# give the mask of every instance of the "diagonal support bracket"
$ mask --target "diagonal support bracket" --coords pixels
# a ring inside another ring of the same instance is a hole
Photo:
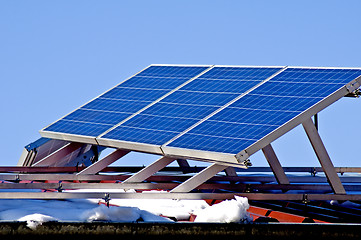
[[[83,170],[76,175],[89,174],[95,174],[99,172],[105,168],[112,163],[116,161],[120,158],[124,156],[130,152],[129,150],[118,149],[111,153],[107,156],[100,160],[99,160]]]
[[[145,180],[154,174],[168,165],[175,160],[174,158],[164,157],[162,157],[133,175],[121,183],[134,183],[141,182]]]
[[[268,145],[263,148],[262,147],[262,151],[271,168],[271,169],[273,172],[277,182],[280,184],[288,184],[290,183],[282,167],[274,150],[270,143]]]
[[[325,173],[329,183],[335,194],[346,194],[346,192],[336,171],[330,158],[318,132],[311,118],[309,118],[302,124],[310,141],[319,161]]]
[[[189,192],[195,188],[208,180],[214,176],[228,167],[228,166],[221,165],[214,163],[189,179],[170,191],[171,192],[176,193],[185,192]]]

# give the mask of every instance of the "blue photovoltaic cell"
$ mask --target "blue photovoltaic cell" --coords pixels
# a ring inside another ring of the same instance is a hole
[[[242,84],[240,84],[240,81],[234,80],[221,80],[205,79],[201,78],[196,81],[193,81],[181,89],[184,91],[191,91],[197,89],[196,91],[201,92],[213,92],[216,90],[220,93],[231,93],[244,92],[248,90],[253,87],[261,81],[257,80],[259,81],[242,81]]]
[[[296,102],[295,97],[291,96],[263,95],[250,93],[240,99],[236,102],[232,104],[232,108],[236,108],[254,110],[262,110],[266,109],[269,111],[300,111],[300,109],[306,109],[310,107],[315,103],[308,98],[302,98],[298,97]],[[322,98],[313,98],[317,101],[322,100]],[[257,88],[254,92],[259,91]]]
[[[215,67],[182,87],[152,106],[123,123],[118,127],[103,136],[103,138],[146,143],[161,145],[170,140],[205,117],[231,101],[243,93],[271,76],[282,68],[261,68],[239,67]],[[154,138],[150,138],[149,136],[160,131],[162,132],[161,137],[156,137],[159,141],[155,142]],[[119,134],[125,131],[127,131],[127,134]],[[146,134],[147,130],[151,133]]]
[[[220,107],[224,105],[232,100],[238,96],[240,94],[234,93],[233,94],[229,93],[220,94],[209,92],[195,92],[179,90],[173,93],[161,101],[167,103],[179,104],[198,105],[216,106]]]
[[[150,116],[142,114],[134,117],[130,120],[111,131],[104,136],[104,138],[126,141],[138,142],[152,144],[157,144],[164,143],[170,140],[179,133],[180,129],[186,129],[186,127],[196,123],[199,120],[195,119],[173,118],[166,117]],[[154,137],[153,134],[157,134],[161,132],[160,136]],[[129,134],[118,134],[125,131]],[[155,142],[155,138],[159,140],[158,142]]]
[[[156,99],[159,98],[168,92],[170,91],[166,89],[137,89],[129,88],[117,87],[99,97],[101,98],[99,99],[110,99],[121,100],[142,101],[146,101],[151,102]]]
[[[294,68],[288,68],[286,71],[272,79],[272,81],[290,82],[297,83],[306,82],[310,83],[327,84],[332,84],[332,83],[345,85],[346,84],[360,76],[360,70],[356,69],[328,69]]]
[[[123,127],[126,126],[130,127],[146,129],[161,130],[165,131],[178,132],[180,128],[181,129],[184,129],[184,125],[188,122],[190,122],[190,126],[198,121],[197,119],[187,118],[180,118],[160,116],[149,115],[143,114],[139,114],[134,117],[122,125]]]
[[[242,109],[230,107],[226,108],[219,113],[212,117],[212,121],[238,122],[246,124],[259,124],[278,125],[282,124],[286,122],[295,116],[297,114],[300,112],[293,112],[283,111],[281,112],[265,110],[260,110]]]
[[[100,134],[113,126],[112,125],[106,124],[99,124],[80,122],[72,121],[60,120],[46,128],[46,131],[57,132],[65,133],[69,134],[73,134],[89,136],[96,136]]]
[[[62,118],[65,120],[84,122],[87,122],[105,124],[114,125],[118,123],[118,119],[123,119],[131,115],[129,114],[118,112],[110,112],[106,111],[90,110],[86,110],[80,109]]]
[[[259,91],[262,91],[262,94],[267,96],[268,95],[274,96],[276,92],[277,96],[283,96],[302,97],[304,96],[312,98],[313,97],[323,98],[327,96],[331,93],[337,90],[345,84],[322,84],[322,85],[315,83],[298,83],[278,82],[273,81],[260,87]]]
[[[175,88],[201,73],[209,67],[191,67],[169,66],[152,66],[127,80],[90,102],[43,130],[48,131],[63,133],[83,135],[96,137],[120,122],[169,92]]]
[[[171,142],[168,146],[192,149],[237,154],[265,136],[319,102],[351,81],[361,75],[361,70],[349,69],[317,69],[295,68],[288,68],[251,92],[224,109],[193,129]]]
[[[203,134],[207,136],[217,136],[227,138],[239,138],[239,132],[242,132],[243,139],[252,139],[253,136],[259,137],[263,137],[266,132],[272,130],[277,126],[273,125],[266,125],[268,124],[260,125],[251,125],[246,123],[242,124],[226,122],[210,121],[206,121],[193,130],[192,133],[199,136]],[[207,134],[203,133],[207,132]]]
[[[209,67],[199,66],[168,66],[164,65],[166,66],[152,66],[144,70],[138,74],[136,75],[138,76],[145,77],[143,76],[150,77],[157,77],[176,78],[184,78],[189,79],[194,77],[199,74],[203,71],[207,69]]]
[[[198,78],[200,79],[227,80],[246,81],[250,80],[251,81],[265,79],[279,71],[282,68],[278,67],[268,67],[270,68],[264,67],[216,67],[209,71],[207,72]]]
[[[145,77],[134,77],[130,80],[132,81],[127,81],[121,84],[121,87],[126,88],[138,88],[145,89],[143,88],[150,89],[173,89],[184,83],[184,80],[186,79],[188,80],[189,78],[172,78],[172,81],[169,81],[169,76],[168,78],[164,77],[147,77],[143,76]]]
[[[82,107],[82,109],[96,110],[103,111],[124,112],[136,112],[144,107],[145,103],[146,105],[152,102],[148,101],[139,101],[125,100],[113,99],[97,98],[89,103]]]
[[[151,115],[157,112],[157,116],[165,116],[175,118],[185,118],[198,119],[200,115],[201,112],[203,114],[201,115],[206,115],[210,114],[219,108],[218,106],[208,106],[190,105],[186,105],[176,104],[170,103],[160,102],[143,111],[142,114],[147,115]]]
[[[119,126],[105,135],[107,138],[112,139],[119,140],[123,140],[123,135],[126,140],[123,141],[127,141],[139,143],[140,142],[139,137],[140,135],[143,143],[154,144],[154,145],[158,144],[166,139],[169,139],[169,131],[164,131],[148,129],[138,129],[126,127]]]

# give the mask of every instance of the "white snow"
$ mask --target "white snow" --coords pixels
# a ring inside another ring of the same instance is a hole
[[[135,222],[142,218],[143,221],[160,222],[171,222],[171,220],[140,209],[136,207],[122,207],[110,206],[109,208],[104,205],[100,205],[96,202],[85,200],[0,200],[0,220],[5,221],[26,221],[29,227],[35,227],[47,221],[69,221],[82,222],[101,221],[124,222]]]
[[[155,215],[175,218],[177,220],[188,220],[193,213],[198,210],[203,209],[209,206],[204,200],[183,200],[161,199],[111,199],[109,203],[113,205],[125,207],[136,207],[142,210],[147,211]],[[125,192],[123,189],[96,189],[95,192]],[[79,190],[72,190],[68,192],[94,192],[94,189],[83,189]],[[151,193],[156,192],[161,194],[162,193],[166,194],[166,191],[150,190],[152,191],[145,191],[142,193]],[[104,203],[104,200],[90,200],[90,201],[98,203],[99,201]],[[127,192],[136,192],[131,189],[126,191]]]
[[[34,214],[27,215],[17,220],[20,221],[26,221],[29,228],[34,229],[39,225],[40,225],[44,222],[53,221],[58,221],[58,219],[54,218],[53,217],[41,214],[36,213]]]
[[[115,207],[111,206],[108,208],[104,205],[100,205],[99,207],[89,210],[85,211],[81,216],[82,219],[89,221],[105,221],[126,222],[133,222],[137,221],[140,217],[140,212],[138,208],[128,207]]]
[[[53,221],[63,221],[84,222],[99,221],[122,222],[135,222],[139,221],[150,222],[173,222],[168,217],[179,220],[189,220],[191,214],[197,215],[196,222],[237,222],[251,220],[247,211],[249,207],[247,198],[236,197],[236,200],[227,200],[215,205],[210,206],[203,200],[183,200],[161,199],[111,199],[109,208],[105,205],[102,199],[62,200],[0,200],[0,221],[26,221],[28,227],[33,229],[44,222]]]
[[[109,204],[120,206],[128,206],[137,207],[140,209],[147,211],[156,215],[160,215],[168,217],[172,217],[178,220],[188,220],[191,214],[200,209],[205,209],[208,205],[204,200],[183,200],[161,199],[112,199]]]
[[[247,210],[249,207],[248,200],[247,198],[235,196],[236,200],[226,200],[208,207],[202,210],[196,212],[197,217],[194,222],[218,222],[223,223],[238,222],[242,221],[247,222],[252,220]]]

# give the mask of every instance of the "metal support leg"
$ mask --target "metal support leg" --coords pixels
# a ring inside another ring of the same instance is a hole
[[[120,158],[129,153],[131,151],[119,149],[117,150],[116,150],[104,158],[100,160],[99,160],[83,170],[76,175],[89,174],[95,174],[99,172],[105,168],[112,163],[116,161]]]
[[[290,183],[279,161],[271,145],[269,144],[262,149],[262,151],[266,158],[273,172],[276,179],[279,184],[288,184]]]
[[[237,173],[234,167],[228,167],[224,170],[227,176],[237,176]]]
[[[185,174],[190,172],[186,169],[188,168],[189,170],[190,166],[187,160],[183,159],[178,159],[176,160],[178,164],[182,170],[182,172]]]
[[[145,180],[160,170],[168,165],[175,160],[174,158],[164,157],[162,157],[151,164],[144,168],[140,171],[136,173],[132,176],[126,179],[123,183],[134,183],[141,182]]]
[[[213,164],[208,167],[192,177],[178,186],[169,192],[189,192],[206,181],[211,178],[219,172],[222,171],[228,167],[228,166],[221,165],[217,164]]]
[[[303,124],[303,126],[310,141],[320,163],[333,190],[335,194],[346,194],[346,192],[336,171],[331,160],[323,143],[313,122],[311,118],[308,118]]]
[[[73,152],[83,146],[85,144],[72,142],[61,148],[50,155],[49,155],[43,159],[38,162],[37,162],[32,166],[56,166],[57,161],[59,161],[65,157],[69,154]]]

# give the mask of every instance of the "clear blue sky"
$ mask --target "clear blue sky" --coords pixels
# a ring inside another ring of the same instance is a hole
[[[196,64],[318,66],[361,67],[361,1],[308,1],[169,1],[10,1],[0,0],[0,79],[1,83],[0,106],[1,111],[0,126],[0,165],[15,165],[25,145],[39,138],[39,130],[120,82],[136,72],[153,63]],[[336,166],[361,166],[360,139],[361,99],[343,99],[320,113],[320,133]],[[319,166],[302,128],[298,127],[275,142],[274,147],[283,166]],[[267,164],[259,153],[251,159],[256,167]],[[141,163],[134,156],[134,164]]]

